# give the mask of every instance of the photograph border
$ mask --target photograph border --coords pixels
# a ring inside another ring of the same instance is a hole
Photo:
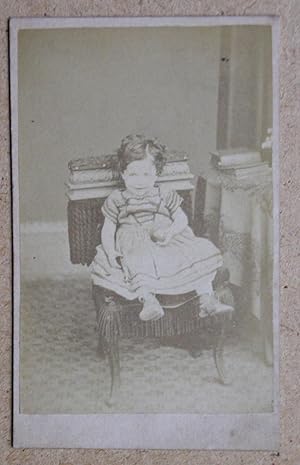
[[[175,449],[196,449],[277,450],[279,446],[279,55],[279,18],[275,16],[196,17],[123,17],[37,18],[11,18],[9,27],[10,37],[10,79],[13,210],[13,448],[38,448],[43,447],[62,448]],[[221,414],[137,414],[47,415],[33,415],[21,414],[19,406],[20,398],[19,392],[20,386],[19,370],[20,358],[19,344],[20,340],[20,251],[18,147],[18,31],[25,29],[123,27],[158,27],[163,26],[206,27],[225,26],[246,25],[264,25],[272,27],[273,124],[273,328],[274,342],[273,389],[274,409],[272,413],[227,415]]]

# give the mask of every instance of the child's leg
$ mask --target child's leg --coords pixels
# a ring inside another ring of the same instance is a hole
[[[199,315],[203,317],[208,314],[213,313],[216,309],[217,304],[219,303],[214,293],[212,283],[215,277],[216,272],[209,275],[205,281],[200,281],[196,289],[196,293],[199,295],[200,311]]]
[[[197,294],[200,296],[203,295],[211,295],[214,293],[213,289],[212,282],[208,282],[204,285],[200,285],[195,289]]]

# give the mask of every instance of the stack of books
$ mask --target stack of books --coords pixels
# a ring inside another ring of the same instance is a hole
[[[242,148],[238,149],[233,149],[221,150],[211,153],[211,161],[214,167],[223,172],[239,179],[256,176],[265,175],[269,175],[271,172],[268,162],[262,160],[260,152],[254,151],[250,151],[249,149]]]

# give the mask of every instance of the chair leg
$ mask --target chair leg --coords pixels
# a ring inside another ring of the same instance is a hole
[[[106,404],[111,407],[117,400],[120,387],[121,383],[120,378],[120,363],[118,341],[116,340],[113,342],[109,340],[105,340],[104,347],[105,354],[107,355],[110,371],[110,380],[111,380],[109,397],[106,401]]]
[[[223,315],[214,316],[216,322],[215,327],[215,331],[213,345],[213,354],[214,360],[219,378],[219,382],[224,385],[227,385],[231,383],[231,381],[227,374],[225,369],[224,358],[224,347],[226,336],[227,317],[224,313]]]
[[[103,289],[95,287],[93,289],[93,296],[96,307],[97,319],[98,341],[98,352],[101,357],[107,357],[110,371],[110,392],[105,404],[112,406],[114,402],[117,398],[117,394],[120,387],[120,365],[118,341],[120,332],[120,327],[119,308],[113,295],[107,295]]]
[[[100,359],[104,359],[106,358],[105,347],[105,341],[104,341],[102,336],[100,335],[98,335],[97,353],[97,354]]]
[[[99,292],[95,286],[93,289],[93,298],[95,306],[96,314],[96,324],[95,329],[98,334],[97,355],[98,355],[100,359],[104,359],[106,356],[104,348],[105,344],[102,335],[100,334],[99,327],[103,308],[104,304],[103,295],[102,297],[100,290]]]

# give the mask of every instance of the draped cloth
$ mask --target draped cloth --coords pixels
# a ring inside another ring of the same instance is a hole
[[[203,194],[205,198],[203,215],[205,235],[212,239],[216,246],[221,250],[225,266],[230,270],[230,279],[232,283],[242,288],[245,303],[253,315],[259,319],[272,314],[273,239],[272,200],[272,181],[271,176],[262,176],[240,180],[225,174],[220,174],[215,170],[211,169],[202,174],[206,182],[200,185],[207,185]]]

